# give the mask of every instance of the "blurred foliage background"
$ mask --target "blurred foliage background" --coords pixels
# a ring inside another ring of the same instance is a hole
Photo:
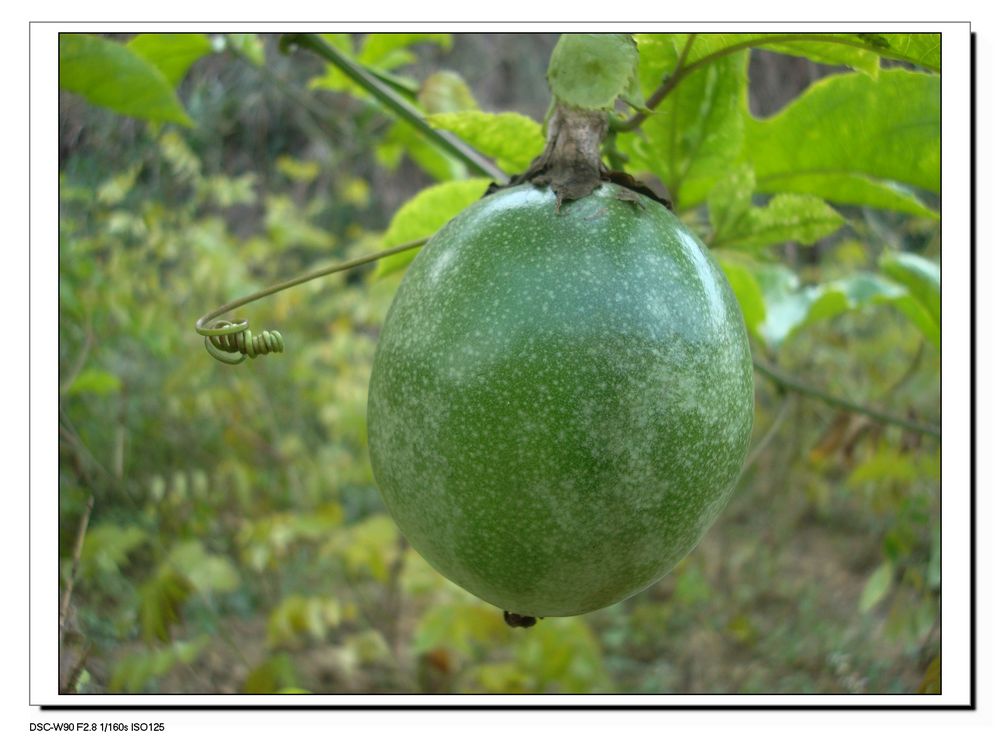
[[[284,331],[287,353],[231,368],[208,358],[192,324],[198,316],[225,301],[311,268],[378,250],[390,219],[406,200],[434,182],[465,177],[464,167],[436,151],[373,102],[353,94],[318,57],[280,54],[276,36],[221,38],[182,75],[178,91],[194,126],[158,125],[117,115],[64,92],[60,103],[60,548],[64,580],[74,579],[61,641],[62,688],[83,693],[606,692],[707,693],[912,693],[940,691],[940,447],[937,439],[830,406],[758,376],[755,447],[730,505],[696,550],[663,580],[628,601],[582,617],[544,620],[530,630],[509,630],[498,611],[449,584],[408,548],[383,508],[368,465],[365,425],[367,379],[379,328],[402,273],[375,274],[367,267],[307,284],[254,305],[250,319]],[[939,421],[940,351],[893,305],[874,305],[851,314],[823,316],[779,348],[773,361],[818,388],[929,422]],[[544,74],[556,35],[436,35],[393,44],[359,36],[350,42],[402,86],[418,92],[425,111],[448,111],[469,95],[484,111],[518,111],[541,121],[549,101]],[[932,218],[847,206],[845,227],[815,243],[781,242],[758,251],[812,283],[874,268],[885,247],[938,260],[940,232]],[[755,49],[749,60],[749,107],[756,117],[775,113],[814,82],[843,68]],[[80,522],[93,502],[74,577]],[[684,216],[698,228],[705,215]]]

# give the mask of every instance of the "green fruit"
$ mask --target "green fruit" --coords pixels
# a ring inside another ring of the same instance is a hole
[[[740,309],[726,280],[698,240],[662,204],[607,183],[591,195],[562,205],[557,214],[553,192],[528,185],[503,190],[479,201],[446,225],[415,259],[400,286],[384,324],[371,375],[368,409],[369,447],[374,474],[390,512],[411,544],[443,575],[495,606],[526,616],[567,616],[608,606],[647,587],[668,572],[694,546],[725,505],[745,458],[753,419],[753,368]]]

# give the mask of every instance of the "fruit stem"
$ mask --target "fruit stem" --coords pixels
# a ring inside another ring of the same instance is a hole
[[[548,119],[547,143],[543,153],[535,159],[524,174],[512,180],[511,185],[528,182],[540,186],[550,186],[557,195],[557,210],[563,201],[580,198],[590,194],[597,188],[608,171],[601,162],[602,143],[608,131],[608,116],[606,112],[579,109],[557,101]]]

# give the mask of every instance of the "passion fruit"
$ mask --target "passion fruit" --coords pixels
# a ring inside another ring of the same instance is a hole
[[[693,548],[727,503],[745,458],[753,420],[753,374],[747,336],[740,309],[726,279],[697,238],[664,205],[623,187],[604,183],[590,195],[559,205],[553,190],[526,184],[498,191],[471,206],[439,231],[416,257],[402,281],[382,329],[371,375],[368,406],[369,449],[374,475],[389,510],[409,542],[437,571],[482,599],[525,618],[582,614],[618,602],[656,582]]]

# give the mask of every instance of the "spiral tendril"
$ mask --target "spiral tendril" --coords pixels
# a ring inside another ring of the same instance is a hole
[[[344,271],[421,246],[428,241],[429,237],[423,237],[363,256],[330,265],[278,283],[264,289],[229,302],[198,319],[195,324],[195,331],[204,337],[206,349],[211,356],[226,364],[238,364],[247,359],[284,351],[284,342],[280,332],[272,330],[253,335],[246,320],[231,321],[217,318],[250,303],[292,287],[328,275]]]
[[[201,331],[205,338],[205,346],[210,355],[218,360],[228,364],[238,364],[246,359],[284,351],[284,343],[281,334],[277,330],[266,331],[253,335],[246,320],[235,322],[224,320],[217,320],[213,329]]]

